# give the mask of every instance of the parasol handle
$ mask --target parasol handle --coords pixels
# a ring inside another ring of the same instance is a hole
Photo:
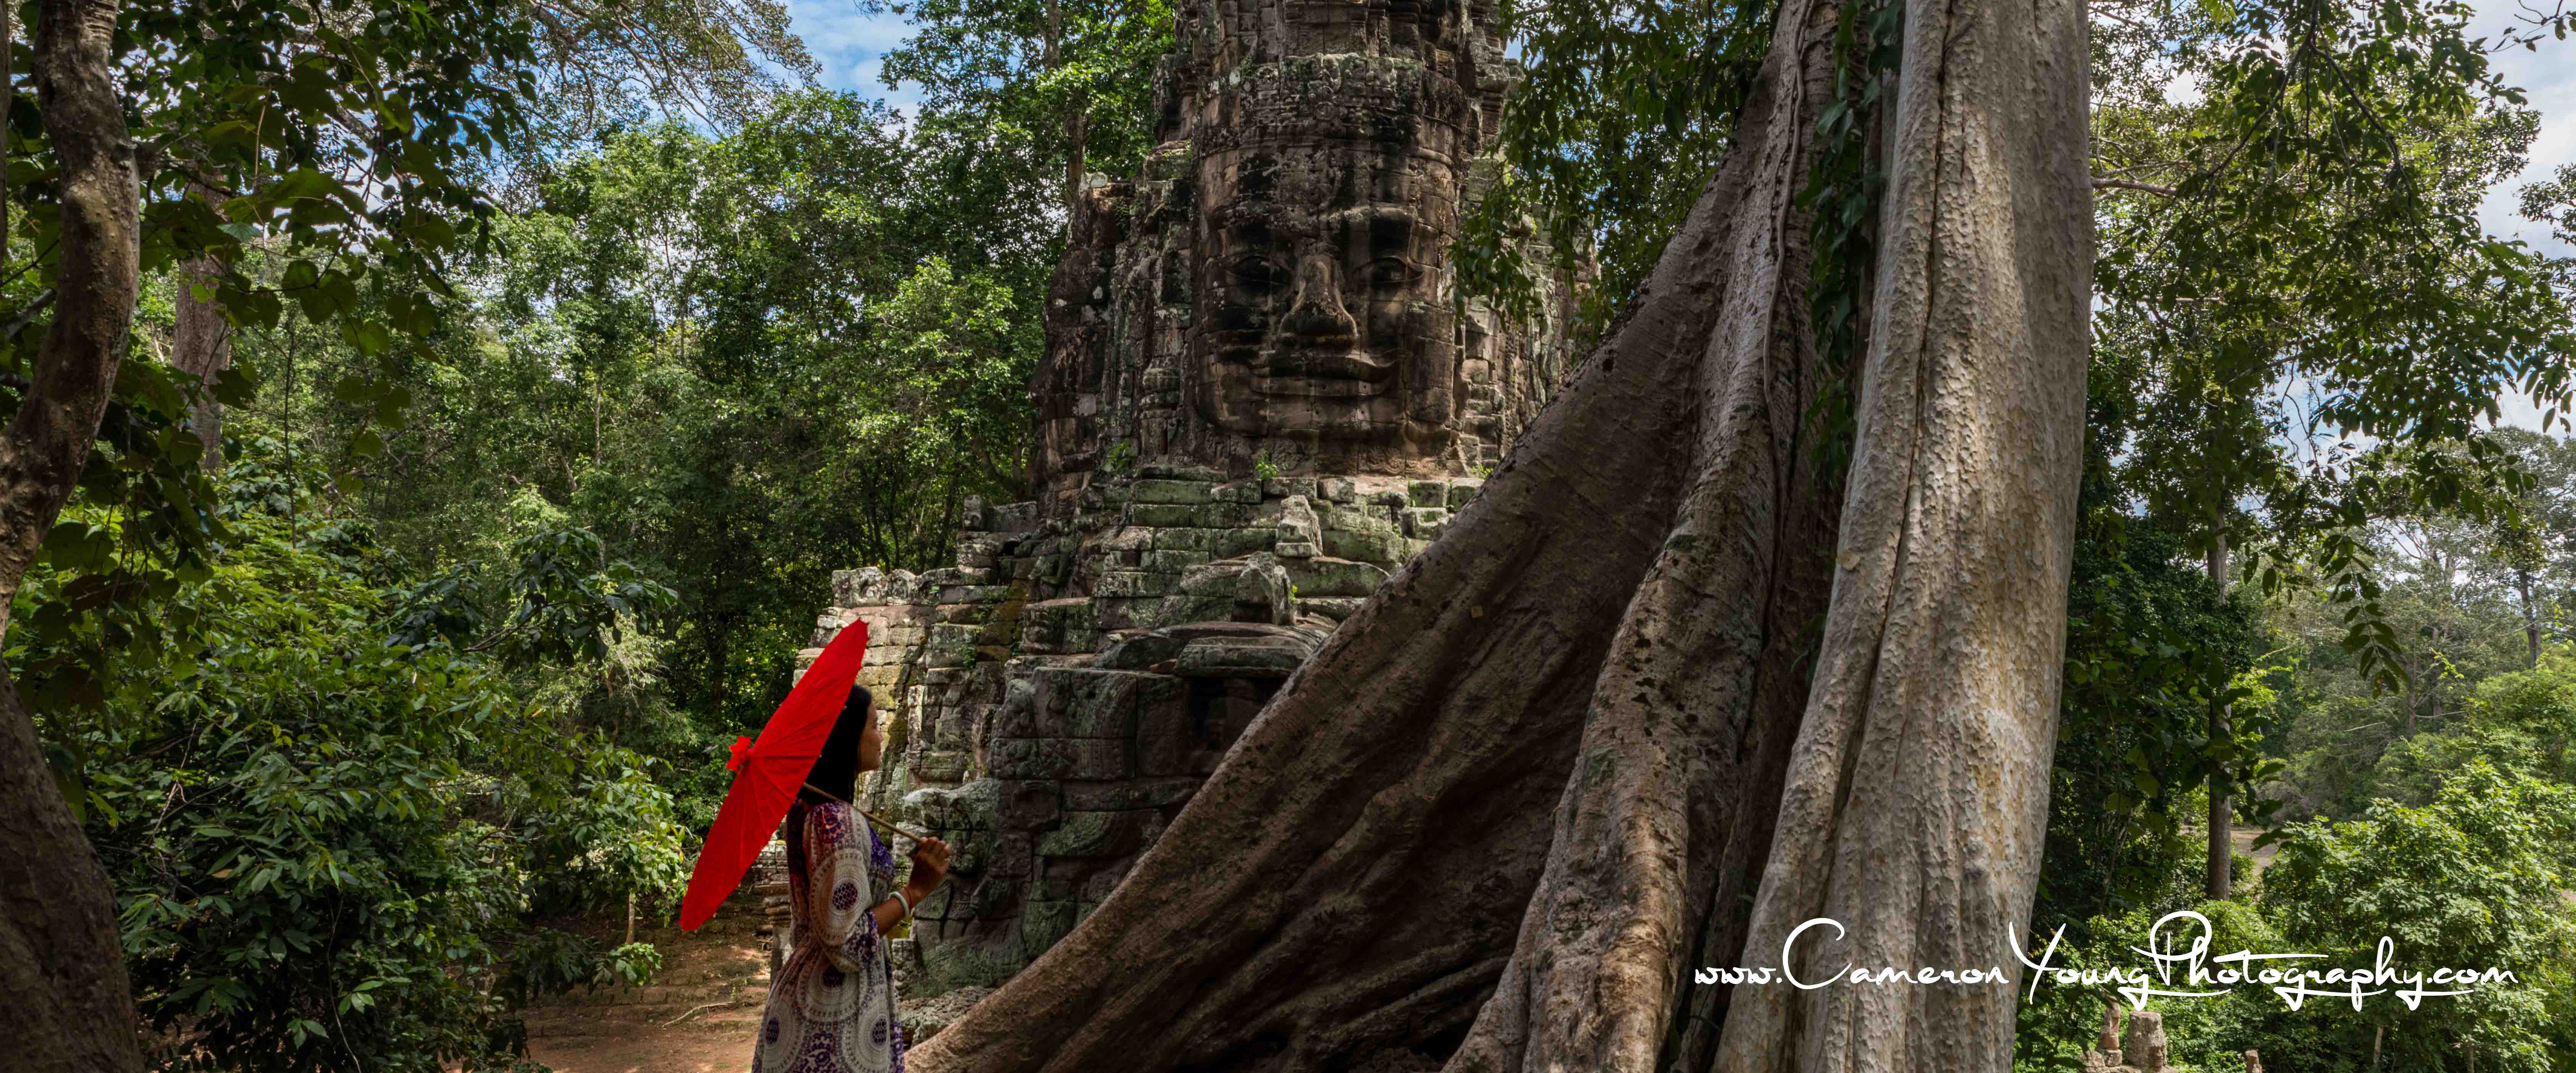
[[[814,785],[809,781],[802,784],[805,788],[836,802],[849,805],[863,817],[918,842],[926,840],[928,836],[910,830],[858,807],[853,804]]]

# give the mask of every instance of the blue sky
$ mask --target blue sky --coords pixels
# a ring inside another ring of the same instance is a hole
[[[792,26],[821,67],[821,81],[826,87],[854,91],[884,100],[901,109],[916,101],[916,94],[903,90],[890,92],[879,80],[883,53],[900,44],[910,31],[902,19],[891,16],[867,16],[850,0],[788,0]]]

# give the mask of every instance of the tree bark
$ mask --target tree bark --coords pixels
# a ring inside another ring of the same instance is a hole
[[[0,278],[4,278],[11,260],[10,223],[14,193],[7,188],[6,163],[15,137],[7,118],[15,103],[14,39],[15,4],[0,4]]]
[[[218,258],[206,257],[180,265],[171,361],[182,376],[194,378],[209,392],[216,378],[231,365],[230,326],[219,304],[210,299],[201,301],[191,296],[194,285],[213,286],[228,267]],[[211,475],[224,467],[223,406],[209,395],[195,401],[188,425],[205,447],[199,465]]]
[[[1077,91],[1066,104],[1061,120],[1062,132],[1066,140],[1065,178],[1062,193],[1063,202],[1069,214],[1078,211],[1086,164],[1087,110],[1085,95]],[[1044,7],[1046,25],[1042,42],[1041,68],[1049,72],[1057,71],[1064,63],[1062,37],[1062,0],[1047,0]]]
[[[2204,894],[2208,900],[2225,900],[2232,894],[2232,796],[2229,781],[2223,769],[2212,772],[2208,786],[2206,875]],[[2206,563],[2207,575],[2223,597],[2229,586],[2228,549],[2223,510],[2214,524],[2211,547]],[[2212,744],[2230,740],[2232,711],[2228,705],[2214,705],[2210,715],[2209,736]]]
[[[1694,992],[1699,1008],[1678,1011],[1690,965],[1733,962],[1770,838],[1789,747],[1799,726],[1819,623],[1827,605],[1838,489],[1820,475],[1817,403],[1834,376],[1817,354],[1809,311],[1812,216],[1800,199],[1818,157],[1817,117],[1831,96],[1839,5],[1825,0],[1785,0],[1760,80],[1766,109],[1743,116],[1735,141],[1753,171],[1726,234],[1725,292],[1701,357],[1691,484],[1654,565],[1633,595],[1592,694],[1575,771],[1560,795],[1547,869],[1525,913],[1513,959],[1448,1069],[1453,1072],[1706,1068],[1724,991]]]
[[[38,103],[60,170],[62,204],[54,318],[38,352],[29,389],[0,436],[0,633],[6,633],[9,606],[38,547],[57,517],[88,454],[111,391],[139,293],[139,187],[133,146],[125,126],[109,50],[119,11],[115,0],[42,0],[33,36]],[[47,770],[31,720],[0,671],[0,877],[0,974],[10,1001],[0,1004],[0,1067],[41,1071],[140,1070],[143,1061],[108,878]]]
[[[210,255],[183,264],[178,271],[171,363],[184,377],[195,378],[209,393],[216,378],[231,365],[231,326],[220,305],[211,296],[201,301],[194,296],[195,286],[215,287],[231,266],[218,257]],[[208,394],[193,405],[189,426],[206,448],[199,465],[210,474],[220,471],[224,463],[222,436],[223,406]],[[220,194],[201,185],[192,184],[192,192],[213,207],[220,208]]]
[[[2010,8],[1974,0],[1908,3],[1904,48],[1878,154],[1892,164],[1856,375],[1858,419],[1847,491],[1815,467],[1815,399],[1835,379],[1809,345],[1807,224],[1796,196],[1808,182],[1836,12],[1829,0],[1788,0],[1728,156],[1625,317],[1441,539],[1388,582],[1283,688],[1117,891],[1063,941],[911,1056],[921,1071],[1342,1070],[1389,1046],[1452,1054],[1451,1070],[2002,1070],[2012,1050],[2012,986],[1683,989],[1691,964],[1759,965],[1801,920],[1831,914],[1851,925],[1840,947],[1810,934],[1803,955],[1880,966],[2019,967],[2004,937],[2028,916],[2045,818],[2080,467],[2091,248],[2083,9],[2067,0]]]
[[[2526,669],[2536,669],[2542,648],[2543,629],[2536,603],[2536,581],[2533,570],[2517,569],[2515,573],[2516,586],[2524,614],[2527,655]]]
[[[1857,431],[1824,646],[1796,743],[1742,964],[1795,969],[1812,982],[1842,967],[2000,967],[2015,986],[1739,986],[1725,1023],[1715,1070],[1998,1070],[2010,1068],[2020,967],[2006,929],[2024,938],[2037,878],[2055,737],[2081,455],[2091,272],[2091,201],[2085,169],[2087,87],[2085,9],[2070,0],[2023,5],[1984,0],[1907,0],[1897,81],[1886,118],[1888,175]],[[1848,930],[1810,929],[1789,958],[1783,948],[1796,927],[1821,916]]]

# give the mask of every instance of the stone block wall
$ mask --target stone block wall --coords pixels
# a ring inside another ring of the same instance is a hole
[[[1149,465],[1090,485],[1071,516],[1039,521],[1030,505],[969,504],[954,566],[920,574],[864,568],[835,575],[832,607],[819,617],[807,661],[851,622],[867,622],[871,641],[861,678],[888,712],[888,764],[861,785],[861,805],[937,834],[954,846],[953,879],[921,908],[913,932],[923,967],[916,994],[998,984],[1066,933],[1099,903],[1176,814],[1282,682],[1399,566],[1429,543],[1480,486],[1476,479],[1419,480],[1380,476],[1222,480],[1212,470]]]

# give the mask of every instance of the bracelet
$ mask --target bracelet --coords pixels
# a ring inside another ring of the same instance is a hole
[[[913,911],[913,905],[899,888],[892,895],[903,907],[902,913],[898,917],[898,921],[910,916]]]

